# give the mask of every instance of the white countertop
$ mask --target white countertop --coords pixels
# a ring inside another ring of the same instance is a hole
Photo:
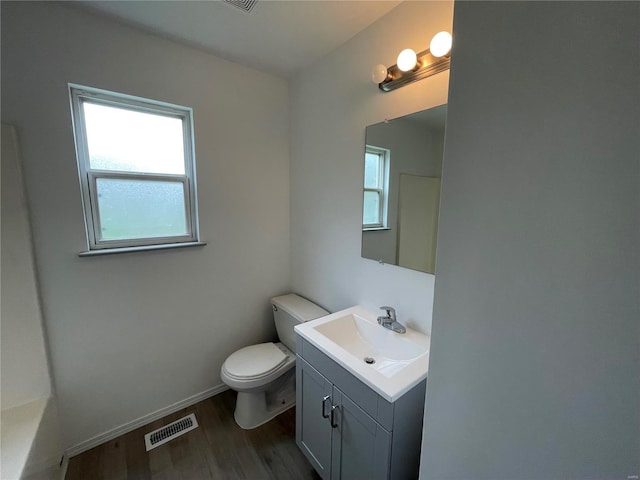
[[[409,328],[405,334],[399,334],[383,328],[377,324],[377,316],[361,306],[356,306],[295,326],[296,333],[323,352],[384,398],[390,402],[394,402],[412,388],[427,377],[429,362],[430,337]],[[366,320],[382,330],[378,335],[390,342],[409,342],[422,349],[423,353],[409,360],[393,361],[386,361],[392,364],[382,374],[380,366],[368,365],[358,354],[349,351],[318,331],[316,327],[320,326],[349,315],[356,315]]]

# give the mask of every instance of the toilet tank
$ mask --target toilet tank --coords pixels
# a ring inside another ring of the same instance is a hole
[[[295,334],[294,329],[295,325],[327,315],[329,313],[317,305],[295,294],[288,294],[272,298],[271,303],[273,308],[274,320],[279,339],[290,351],[295,352]]]

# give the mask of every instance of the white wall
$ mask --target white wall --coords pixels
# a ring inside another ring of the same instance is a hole
[[[33,234],[53,371],[66,448],[195,394],[220,386],[219,369],[226,356],[241,346],[273,338],[275,334],[268,298],[289,290],[289,201],[288,102],[286,81],[59,4],[2,2],[2,120],[16,125],[22,140],[27,193],[32,212]],[[76,255],[87,248],[70,116],[67,81],[193,107],[194,112],[200,222],[205,247],[81,258]]]
[[[627,479],[640,474],[639,322],[640,196],[640,88],[640,4],[633,2],[456,2],[450,90],[444,165],[432,348],[427,388],[421,472],[422,479]]]
[[[19,140],[14,127],[3,123],[1,131],[1,298],[0,316],[1,362],[1,402],[3,423],[2,430],[3,455],[9,451],[9,456],[2,459],[2,475],[10,471],[39,472],[53,465],[57,466],[62,453],[57,412],[52,393],[35,269],[28,207],[24,192]],[[31,404],[43,404],[34,418],[22,418],[25,411],[32,412]],[[24,433],[25,425],[31,422],[35,425],[32,435],[16,435],[16,431]],[[6,428],[5,420],[9,420],[10,428]]]
[[[400,50],[410,47],[419,51],[428,47],[432,35],[442,30],[451,30],[452,16],[452,2],[407,2],[398,6],[380,20],[348,42],[335,52],[305,71],[291,82],[291,213],[292,279],[294,289],[333,311],[356,304],[362,304],[375,310],[383,304],[396,307],[400,321],[424,332],[430,332],[434,276],[372,261],[361,258],[362,176],[365,126],[446,103],[449,74],[445,72],[390,93],[381,93],[369,79],[371,68],[378,63],[394,64]]]
[[[1,326],[0,330],[1,346],[1,407],[5,410],[50,396],[51,388],[42,325],[42,321],[35,274],[27,205],[24,193],[17,134],[11,125],[2,124],[1,201],[1,259],[2,263],[1,280]]]

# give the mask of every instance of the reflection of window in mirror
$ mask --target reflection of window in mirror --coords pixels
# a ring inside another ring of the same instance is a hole
[[[365,154],[364,185],[363,216],[363,230],[380,229],[387,228],[388,183],[390,156],[390,150],[369,145],[366,145]]]

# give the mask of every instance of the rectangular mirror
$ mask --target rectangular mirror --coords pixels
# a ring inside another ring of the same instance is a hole
[[[365,145],[363,210],[362,215],[362,257],[429,273],[435,274],[435,261],[444,139],[447,104],[366,127]]]

